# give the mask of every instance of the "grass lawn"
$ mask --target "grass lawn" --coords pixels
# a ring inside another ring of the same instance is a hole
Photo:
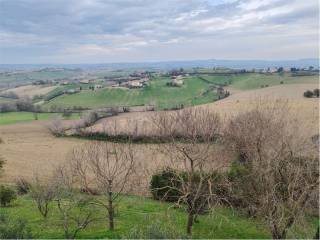
[[[34,120],[34,114],[31,112],[10,112],[6,113],[0,113],[0,125],[8,124],[12,124],[21,122],[25,122]],[[56,118],[62,117],[62,114],[58,113],[38,113],[38,120],[48,120]],[[72,114],[70,118],[67,119],[75,119],[79,118],[79,114]]]
[[[180,209],[176,209],[170,204],[152,200],[147,198],[131,196],[124,196],[115,213],[115,230],[111,231],[107,229],[106,209],[97,209],[95,213],[95,217],[102,219],[89,225],[87,229],[79,232],[78,238],[122,238],[129,237],[135,231],[143,228],[153,223],[158,224],[164,228],[173,231],[180,236],[185,237],[186,214]],[[193,231],[193,238],[235,238],[240,239],[244,238],[255,239],[272,238],[269,232],[263,224],[258,224],[258,220],[248,218],[231,209],[222,207],[216,209],[213,214],[207,215],[202,215],[198,218],[199,222],[194,224]],[[0,212],[5,213],[12,219],[22,218],[27,220],[34,238],[64,238],[61,217],[55,203],[52,203],[47,220],[44,221],[37,209],[35,204],[27,195],[19,198],[10,207],[4,208],[0,208]],[[312,237],[315,232],[316,220],[314,219],[308,224],[309,228],[303,229],[308,231],[307,236],[305,230],[304,233],[297,231],[295,233],[289,232],[288,237],[294,238],[305,237]]]
[[[78,106],[94,108],[95,107],[120,106],[130,106],[148,104],[152,104],[161,109],[178,105],[179,104],[191,105],[203,103],[211,102],[217,99],[217,95],[213,92],[206,94],[203,93],[208,89],[210,85],[196,77],[191,77],[185,80],[183,87],[174,87],[168,86],[165,84],[171,80],[169,78],[157,77],[151,80],[150,85],[142,89],[109,88],[96,91],[83,91],[77,94],[60,96],[50,101],[46,106],[50,106],[54,105],[67,107]]]

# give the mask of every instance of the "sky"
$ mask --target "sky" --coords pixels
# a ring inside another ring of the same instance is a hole
[[[39,63],[100,63],[166,61],[179,60],[216,59],[250,59],[274,60],[312,58],[317,58],[319,53],[319,11],[318,0],[0,0],[0,64]]]

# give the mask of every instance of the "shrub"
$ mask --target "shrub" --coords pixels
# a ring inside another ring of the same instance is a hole
[[[23,178],[20,178],[16,180],[16,189],[18,194],[21,195],[27,194],[30,191],[31,185],[27,180]]]
[[[177,173],[173,170],[169,168],[167,168],[158,173],[153,175],[150,184],[150,188],[153,198],[157,200],[162,200],[167,201],[174,202],[178,200],[180,196],[180,194],[178,190],[179,186],[179,183],[177,177]]]
[[[14,190],[9,187],[8,187],[1,185],[0,188],[0,202],[1,206],[5,207],[12,202],[12,201],[16,199],[16,194]]]
[[[3,239],[31,239],[32,235],[30,230],[27,226],[27,222],[23,219],[19,219],[15,221],[10,220],[6,215],[2,214],[0,214],[0,238]]]
[[[55,120],[54,120],[48,125],[48,129],[52,135],[59,137],[64,135],[65,133],[65,129],[61,120],[57,119]]]
[[[313,96],[320,98],[319,97],[319,89],[314,89],[313,92]]]
[[[171,202],[177,202],[182,197],[180,188],[182,182],[187,181],[188,175],[186,172],[179,172],[169,168],[167,168],[158,173],[153,175],[150,184],[150,188],[153,198],[157,200],[161,200]],[[224,184],[225,176],[216,172],[206,173],[200,175],[198,171],[194,176],[195,185],[198,187],[200,181],[205,182],[209,182],[213,185],[203,184],[199,190],[203,194],[197,199],[196,199],[195,203],[200,209],[199,213],[204,213],[207,209],[209,203],[208,198],[201,196],[206,196],[210,190],[216,198],[225,201],[229,194],[228,190]],[[211,200],[209,201],[213,200],[213,196]]]
[[[308,98],[312,98],[313,96],[313,92],[309,90],[308,90],[304,92],[304,97]]]
[[[99,118],[97,112],[91,111],[87,112],[82,116],[82,121],[83,127],[86,127],[90,126],[96,122]]]
[[[282,81],[280,81],[280,84],[284,84],[284,82]]]

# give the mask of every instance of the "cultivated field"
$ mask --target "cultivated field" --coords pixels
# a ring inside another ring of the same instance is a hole
[[[31,98],[35,96],[44,95],[45,95],[52,91],[57,87],[55,86],[45,86],[27,85],[28,86],[23,86],[15,88],[12,88],[4,91],[1,93],[8,93],[12,92],[16,94],[19,98],[24,98],[26,97]]]

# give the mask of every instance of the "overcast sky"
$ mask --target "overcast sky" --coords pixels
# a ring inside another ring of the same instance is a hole
[[[94,63],[179,60],[208,59],[281,59],[318,58],[318,38],[319,16],[318,0],[0,0],[0,63]]]

